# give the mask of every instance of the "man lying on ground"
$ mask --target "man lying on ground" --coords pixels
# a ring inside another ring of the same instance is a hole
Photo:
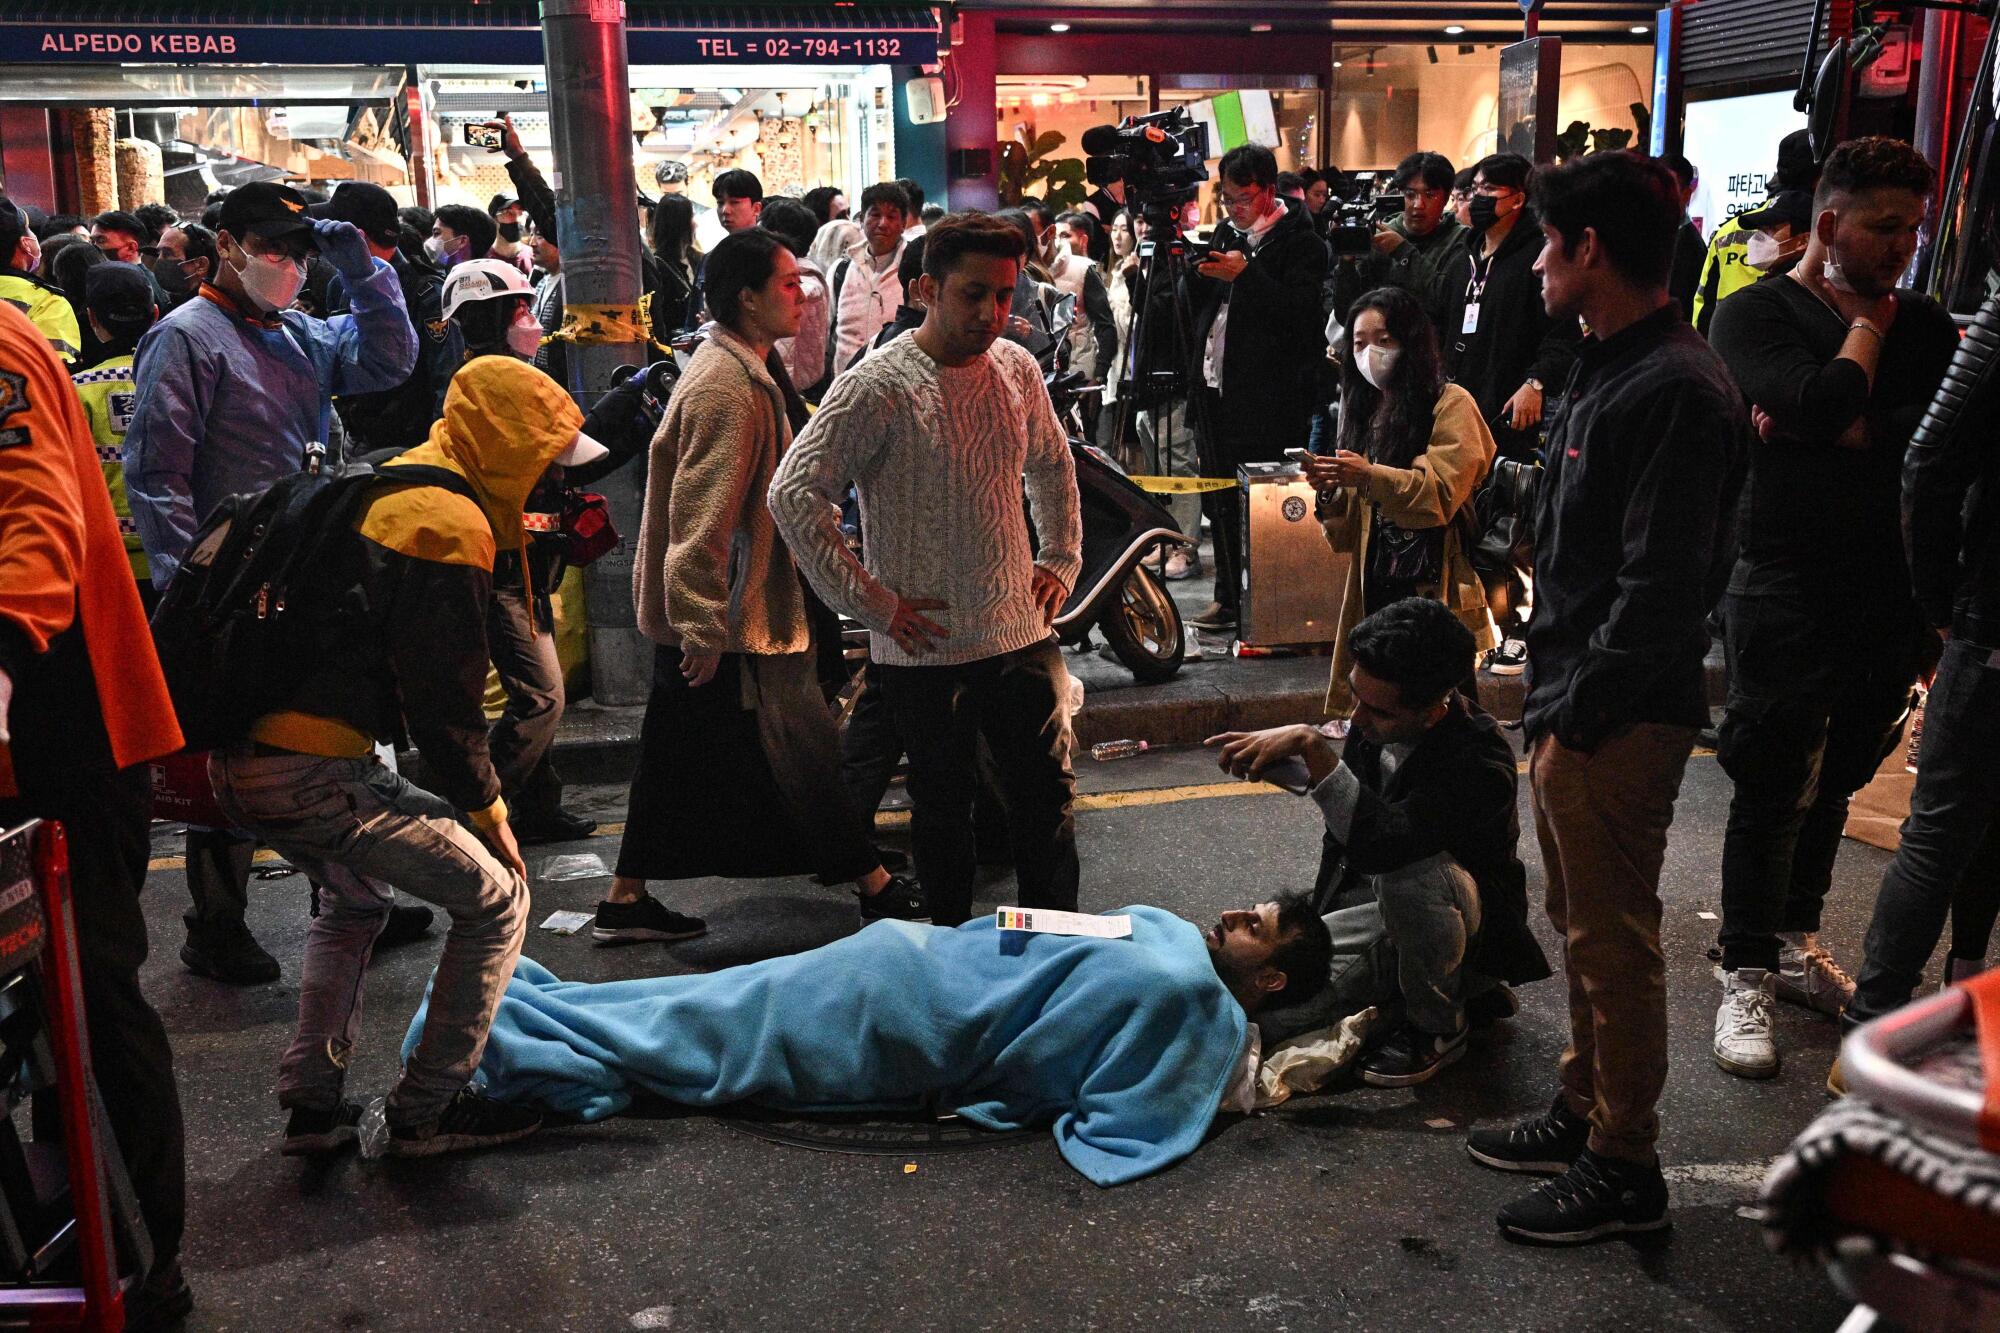
[[[1492,718],[1457,691],[1477,651],[1473,635],[1442,602],[1414,597],[1392,603],[1362,620],[1350,634],[1355,711],[1343,758],[1315,727],[1296,726],[1213,737],[1224,770],[1255,779],[1285,760],[1303,760],[1311,795],[1325,816],[1327,847],[1315,899],[1331,935],[1333,956],[1330,984],[1267,1007],[1258,1019],[1265,1047],[1375,1006],[1397,1021],[1360,1070],[1364,1082],[1390,1088],[1422,1083],[1462,1056],[1472,1020],[1510,1015],[1517,1005],[1504,985],[1547,978],[1551,971],[1526,922],[1525,870],[1518,854],[1516,758]]]
[[[938,1107],[996,1131],[1052,1122],[1059,1149],[1071,1166],[1100,1186],[1124,1183],[1171,1165],[1197,1148],[1219,1108],[1247,1108],[1252,1065],[1248,1016],[1275,998],[1299,998],[1323,983],[1329,968],[1328,932],[1303,894],[1229,913],[1205,930],[1153,906],[1126,907],[1130,937],[1106,938],[998,929],[993,916],[948,928],[884,920],[818,949],[709,973],[592,984],[562,982],[536,963],[520,960],[497,1013],[480,1068],[487,1096],[595,1120],[626,1110],[640,1089],[685,1106],[711,1107],[737,1102],[804,1111]]]

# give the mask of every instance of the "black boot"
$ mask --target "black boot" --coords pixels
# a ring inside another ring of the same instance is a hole
[[[224,830],[189,830],[187,834],[187,878],[193,906],[184,916],[189,933],[180,954],[184,965],[197,974],[230,984],[249,985],[273,982],[280,976],[279,964],[255,941],[243,919],[247,905],[247,886],[256,845],[254,840],[238,837]]]

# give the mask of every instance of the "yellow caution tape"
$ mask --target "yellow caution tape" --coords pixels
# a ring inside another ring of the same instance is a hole
[[[587,345],[646,343],[649,339],[648,328],[637,304],[589,304],[569,303],[566,308],[562,324],[549,339]]]
[[[1234,488],[1238,484],[1234,479],[1136,475],[1131,475],[1127,478],[1145,492],[1161,494],[1181,494],[1207,492]]]

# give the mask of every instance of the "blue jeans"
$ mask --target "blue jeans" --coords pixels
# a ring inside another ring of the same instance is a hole
[[[1910,1001],[1950,913],[1954,924],[1954,953],[1982,957],[2000,900],[2000,769],[1992,760],[2000,743],[2000,657],[1989,647],[1955,638],[1947,644],[1926,707],[1917,776],[1898,851],[1883,881],[1865,943],[1866,955],[1846,1018],[1856,1024],[1885,1014]]]
[[[321,885],[321,910],[309,929],[301,976],[298,1030],[280,1065],[279,1101],[286,1108],[324,1109],[337,1104],[360,1023],[362,987],[370,954],[393,901],[391,885],[442,908],[452,920],[432,983],[424,1032],[388,1099],[387,1116],[392,1125],[423,1125],[436,1118],[477,1069],[494,1013],[519,955],[527,927],[530,894],[523,878],[501,863],[448,802],[415,786],[375,760],[237,751],[213,753],[209,772],[220,804],[233,820],[252,831]]]

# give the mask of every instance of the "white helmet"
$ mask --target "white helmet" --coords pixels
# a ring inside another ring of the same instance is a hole
[[[462,304],[516,295],[531,297],[533,290],[519,268],[509,262],[492,258],[480,258],[455,265],[445,277],[441,290],[443,318],[450,319]]]

